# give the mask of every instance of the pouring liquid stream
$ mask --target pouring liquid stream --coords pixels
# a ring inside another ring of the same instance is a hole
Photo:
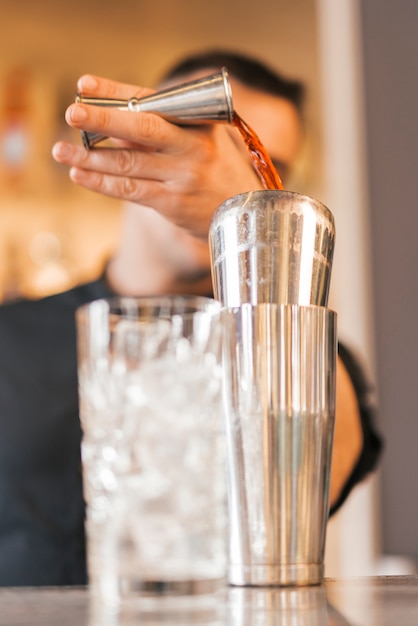
[[[269,155],[256,134],[240,116],[234,111],[232,119],[232,124],[237,128],[247,147],[253,167],[260,179],[262,184],[265,189],[272,189],[283,190],[284,188],[281,178],[273,164]]]

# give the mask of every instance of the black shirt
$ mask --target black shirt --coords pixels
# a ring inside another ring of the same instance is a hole
[[[0,306],[0,586],[36,585],[77,585],[86,583],[84,520],[80,450],[81,433],[78,412],[77,368],[75,325],[75,309],[91,300],[111,296],[104,282],[99,280],[44,299],[7,304]],[[364,448],[351,477],[334,509],[341,504],[355,484],[374,468],[381,446],[380,440],[373,426],[373,410],[367,399],[367,385],[355,360],[347,349],[340,347],[340,353],[352,377],[362,409]]]
[[[97,281],[51,297],[34,301],[23,301],[0,306],[0,585],[64,585],[86,583],[84,528],[84,510],[80,458],[80,427],[78,415],[78,401],[75,326],[74,314],[77,307],[92,300],[110,295],[103,283]]]

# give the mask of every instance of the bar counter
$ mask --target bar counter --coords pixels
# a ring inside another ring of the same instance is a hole
[[[140,613],[137,607],[132,607],[117,614],[100,606],[94,606],[86,588],[0,588],[0,626],[98,626],[179,624],[183,625],[228,626],[416,626],[418,622],[418,576],[388,576],[378,577],[343,579],[326,579],[322,586],[286,589],[226,588],[211,602],[203,606],[186,605],[173,611],[154,610]]]

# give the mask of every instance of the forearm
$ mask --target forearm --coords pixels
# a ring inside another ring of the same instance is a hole
[[[202,240],[196,239],[185,231],[175,226],[151,209],[132,204],[126,204],[124,210],[121,243],[107,266],[106,279],[113,292],[121,294],[138,296],[165,293],[178,293],[207,294],[211,292],[211,281],[208,245]]]
[[[337,370],[337,381],[336,410],[333,451],[330,487],[330,500],[331,506],[336,502],[351,475],[360,455],[363,445],[363,438],[360,412],[355,390],[349,375],[341,359],[338,357]]]

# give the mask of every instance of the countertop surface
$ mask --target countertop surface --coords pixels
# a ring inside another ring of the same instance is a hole
[[[389,576],[380,577],[341,579],[326,579],[322,586],[314,587],[278,589],[246,588],[226,588],[215,596],[207,597],[205,603],[188,602],[175,607],[165,607],[163,598],[146,607],[136,603],[115,611],[93,602],[87,588],[0,588],[0,626],[98,626],[178,624],[190,625],[195,624],[219,626],[418,626],[418,576]]]

